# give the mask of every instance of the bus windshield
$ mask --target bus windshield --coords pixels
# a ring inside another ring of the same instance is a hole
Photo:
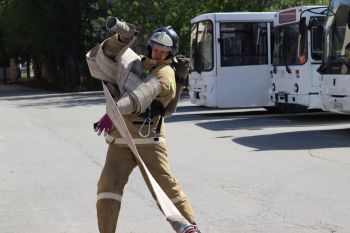
[[[280,66],[289,65],[300,65],[305,63],[307,59],[307,27],[303,33],[299,33],[299,23],[294,23],[292,24],[284,25],[275,27],[275,42],[274,61],[274,65]]]
[[[191,42],[190,46],[191,54],[190,53],[191,59],[191,66],[192,70],[200,72],[203,71],[208,71],[212,70],[214,65],[213,60],[213,23],[209,20],[205,20],[191,25]]]
[[[325,39],[324,48],[325,48],[322,66],[319,68],[320,73],[325,74],[350,74],[350,26],[348,22],[349,18],[350,0],[344,1],[334,0],[330,2],[329,9],[325,25]]]

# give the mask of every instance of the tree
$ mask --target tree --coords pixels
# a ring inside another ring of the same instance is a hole
[[[96,1],[89,0],[71,1],[57,0],[53,1],[39,0],[30,1],[10,0],[2,7],[1,26],[6,38],[11,38],[11,40],[7,39],[4,43],[9,52],[9,56],[24,59],[28,61],[32,59],[38,63],[43,64],[46,70],[47,80],[54,83],[57,87],[64,88],[69,88],[78,86],[85,61],[86,44],[84,42],[87,32],[92,30],[91,22],[88,26],[86,16],[92,15],[92,11],[99,12],[99,10],[91,7]],[[107,3],[102,2],[100,5],[105,6]]]

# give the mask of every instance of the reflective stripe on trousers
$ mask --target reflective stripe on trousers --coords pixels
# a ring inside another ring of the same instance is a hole
[[[122,200],[122,195],[116,193],[108,192],[101,192],[103,193],[99,193],[97,196],[97,201],[98,201],[102,199],[111,199],[121,202]]]
[[[173,204],[176,204],[183,200],[183,199],[187,197],[185,195],[182,190],[181,193],[176,197],[172,199],[170,199]],[[158,203],[160,202],[156,201],[157,204],[160,204]]]

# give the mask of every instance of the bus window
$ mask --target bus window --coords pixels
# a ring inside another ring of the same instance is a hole
[[[307,34],[306,32],[299,34],[299,23],[292,23],[294,24],[282,25],[284,26],[275,27],[275,43],[274,60],[274,64],[278,66],[291,65],[299,65],[305,63],[307,58]],[[307,28],[304,29],[307,30]]]
[[[307,60],[307,43],[308,30],[306,24],[305,27],[301,26],[299,22],[299,33],[298,48],[298,55],[297,55],[299,60],[299,64],[305,64]],[[306,22],[306,18],[303,17],[302,19],[304,19],[304,23]],[[299,21],[302,22],[302,20]]]
[[[311,43],[312,41],[311,48],[311,57],[315,60],[321,60],[322,58],[323,51],[323,47],[324,29],[323,31],[324,18],[322,17],[314,17],[310,19],[311,33]]]
[[[267,23],[250,23],[221,23],[220,28],[220,40],[221,62],[221,66],[232,66],[253,65],[268,64]]]
[[[214,65],[213,60],[213,25],[210,20],[206,20],[193,24],[191,28],[191,65],[191,69],[199,72],[204,71],[208,71],[212,70]]]
[[[274,45],[275,33],[274,25],[271,21],[270,26],[270,63],[273,64],[273,60],[274,50],[275,49]]]
[[[325,47],[323,59],[323,63],[319,71],[323,74],[350,74],[349,63],[350,65],[350,52],[348,51],[350,40],[350,30],[348,26],[348,17],[349,7],[344,4],[340,4],[336,9],[336,14],[328,16],[325,26]]]
[[[191,31],[190,38],[191,36],[190,51],[190,62],[191,70],[195,70],[195,59],[194,59],[197,52],[196,53],[197,47],[197,40],[196,42],[197,36],[197,27],[198,25],[199,24],[195,23],[191,25]]]

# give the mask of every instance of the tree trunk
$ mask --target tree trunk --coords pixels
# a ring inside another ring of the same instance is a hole
[[[3,71],[4,83],[7,84],[7,64],[5,61],[3,64]]]
[[[42,77],[42,63],[40,63],[37,59],[33,59],[32,61],[33,67],[34,77],[38,79],[41,79]]]
[[[85,4],[84,0],[80,1],[73,1],[71,8],[75,10],[70,11],[72,20],[70,21],[72,29],[71,41],[70,45],[65,53],[65,63],[64,61],[65,69],[65,75],[67,75],[66,79],[68,83],[67,83],[70,88],[77,89],[80,83],[80,78],[79,63],[81,48],[81,37],[82,19],[81,21],[82,15],[82,10],[83,4]]]
[[[27,73],[26,71],[27,75],[27,79],[31,78],[30,77],[30,60],[31,60],[28,56],[26,63],[26,67]]]
[[[53,79],[53,75],[52,66],[48,55],[46,56],[45,56],[42,66],[42,78],[48,82],[49,83],[51,83]]]

